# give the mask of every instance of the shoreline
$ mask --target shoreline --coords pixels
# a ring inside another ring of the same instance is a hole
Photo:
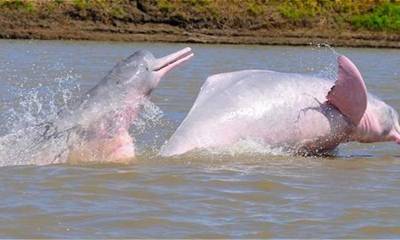
[[[60,0],[0,0],[0,39],[74,40],[156,42],[223,44],[245,44],[302,46],[324,44],[336,47],[400,48],[400,3],[385,0],[360,2],[324,1],[311,0],[303,1],[277,1],[239,0],[229,1],[207,0],[174,1],[160,0],[119,0],[99,1],[77,0],[72,1]]]
[[[375,32],[365,31],[361,32],[330,30],[322,29],[273,29],[269,30],[263,29],[258,30],[236,29],[195,29],[189,30],[167,24],[150,23],[140,24],[119,24],[115,26],[85,21],[74,21],[65,25],[57,22],[44,26],[18,26],[6,25],[0,26],[0,39],[26,39],[49,40],[91,40],[96,41],[149,42],[188,43],[219,44],[279,45],[296,46],[304,46],[322,44],[327,44],[336,47],[400,48],[400,35],[381,32]]]

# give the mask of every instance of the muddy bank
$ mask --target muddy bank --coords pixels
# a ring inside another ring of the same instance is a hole
[[[44,27],[39,26],[23,27],[19,26],[7,28],[0,26],[0,38],[9,39],[39,39],[48,40],[55,39],[78,40],[122,41],[144,41],[167,42],[201,43],[218,44],[252,44],[275,45],[294,45],[329,44],[333,46],[362,47],[371,47],[400,48],[400,36],[391,34],[366,32],[362,33],[329,31],[325,30],[310,30],[306,29],[292,30],[260,30],[254,31],[245,29],[231,30],[210,30],[206,29],[192,30],[188,30],[164,24],[154,24],[150,23],[142,24],[127,24],[118,27],[101,24],[94,24],[90,22],[76,21],[68,25],[54,24]]]
[[[322,16],[307,16],[300,18],[292,19],[284,14],[281,3],[267,3],[256,5],[259,1],[247,0],[241,1],[196,1],[125,1],[19,1],[0,1],[0,38],[11,39],[62,39],[85,40],[138,41],[241,44],[291,45],[328,44],[334,46],[400,48],[400,32],[395,29],[371,29],[353,26],[351,21],[352,17],[335,12]],[[374,11],[374,6],[364,9],[366,15]],[[345,20],[338,21],[338,16]]]

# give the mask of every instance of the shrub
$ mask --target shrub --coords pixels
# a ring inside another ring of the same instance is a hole
[[[364,14],[357,15],[351,18],[351,23],[357,28],[364,28],[370,30],[381,30],[396,31],[400,31],[400,3],[391,3],[387,2],[378,6],[374,8],[369,12]]]

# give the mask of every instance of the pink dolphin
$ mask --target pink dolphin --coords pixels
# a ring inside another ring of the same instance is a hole
[[[192,108],[182,123],[166,144],[162,148],[160,154],[164,156],[170,156],[182,154],[192,150],[223,147],[232,145],[243,139],[249,139],[256,140],[266,145],[282,147],[292,153],[304,155],[314,155],[325,154],[337,147],[340,143],[349,141],[368,142],[394,141],[400,144],[400,128],[398,120],[398,113],[391,107],[374,96],[368,93],[363,79],[357,67],[345,56],[339,56],[338,61],[338,74],[336,82],[308,75],[260,70],[247,70],[214,75],[209,77],[204,84]]]
[[[64,151],[54,156],[54,161],[60,162],[59,158],[64,158],[72,162],[93,161],[122,162],[133,159],[135,155],[134,139],[127,131],[137,117],[143,103],[148,99],[151,92],[158,84],[161,78],[170,70],[193,56],[190,48],[186,48],[162,58],[157,59],[149,52],[144,50],[136,52],[116,65],[97,85],[83,96],[71,110],[62,111],[56,121],[45,124],[41,138],[45,140],[56,139],[65,139],[67,147]]]

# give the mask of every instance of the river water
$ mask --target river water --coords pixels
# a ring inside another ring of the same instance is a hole
[[[168,74],[152,94],[154,104],[137,131],[139,155],[137,162],[129,165],[99,164],[52,164],[44,162],[16,161],[9,157],[0,160],[0,238],[120,238],[124,237],[193,238],[361,238],[400,238],[400,147],[393,143],[371,144],[345,144],[340,147],[335,157],[323,158],[292,157],[272,150],[253,151],[252,147],[243,146],[224,154],[212,153],[189,154],[183,157],[164,159],[156,156],[157,150],[172,133],[191,107],[204,80],[211,74],[244,69],[269,69],[287,72],[314,73],[329,77],[336,75],[335,51],[346,55],[356,63],[364,77],[369,91],[380,97],[396,109],[400,111],[400,50],[331,48],[314,46],[303,47],[218,45],[193,45],[194,59]],[[115,63],[139,49],[148,49],[156,56],[162,56],[187,46],[182,44],[87,42],[63,41],[4,41],[0,42],[0,116],[2,121],[0,131],[3,138],[19,128],[31,124],[46,115],[57,111],[60,105],[67,103],[95,85]],[[11,145],[2,146],[2,151],[26,148],[23,137]]]

